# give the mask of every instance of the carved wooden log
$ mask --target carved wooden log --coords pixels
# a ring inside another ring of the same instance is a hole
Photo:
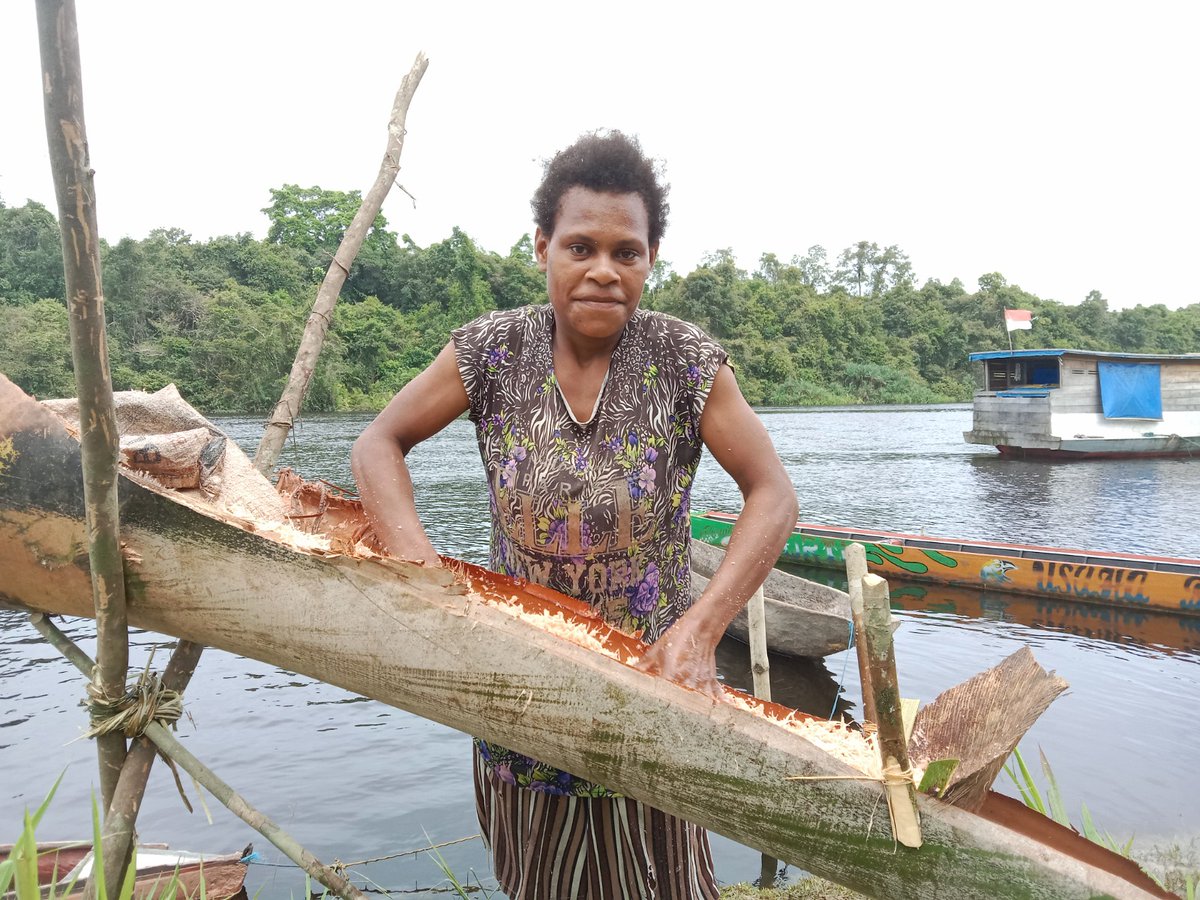
[[[880,805],[882,788],[771,717],[787,715],[783,708],[721,701],[643,673],[617,658],[557,636],[505,609],[506,599],[528,612],[560,611],[566,620],[584,622],[575,603],[464,564],[438,570],[327,549],[298,550],[253,522],[204,515],[188,500],[132,475],[122,479],[122,535],[128,548],[129,617],[136,626],[187,638],[302,673],[519,750],[703,825],[755,849],[865,893],[888,897],[1168,897],[1130,863],[1013,801],[991,795],[978,815],[919,795],[924,844],[919,850],[896,848]],[[76,444],[45,410],[0,378],[0,444],[11,441],[0,476],[0,600],[45,612],[91,616]],[[616,656],[637,656],[636,641],[595,629]],[[794,775],[820,776],[818,781],[792,781]]]

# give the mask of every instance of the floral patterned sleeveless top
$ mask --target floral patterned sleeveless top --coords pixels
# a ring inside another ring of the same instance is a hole
[[[577,422],[555,381],[552,347],[554,316],[550,305],[492,312],[452,332],[458,366],[467,394],[488,481],[492,525],[490,563],[494,571],[544,585],[589,603],[614,627],[641,634],[647,644],[656,640],[690,605],[689,496],[702,448],[698,424],[717,370],[728,359],[723,349],[700,329],[664,314],[639,309],[625,326],[590,420]],[[609,790],[493,744],[475,742],[490,769],[507,783],[560,795],[613,796]]]

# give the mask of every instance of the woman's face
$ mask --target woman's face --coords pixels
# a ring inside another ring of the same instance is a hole
[[[603,193],[576,186],[563,194],[552,235],[537,230],[534,243],[540,270],[547,274],[547,289],[554,312],[557,334],[578,346],[615,345],[623,329],[638,307],[643,287],[656,259],[657,245],[649,246],[649,220],[644,201],[637,193]]]

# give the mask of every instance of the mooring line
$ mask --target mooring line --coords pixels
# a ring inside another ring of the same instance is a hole
[[[831,710],[828,719],[833,720],[839,698],[843,690],[847,666],[851,650],[855,649],[855,635],[853,617],[848,622],[849,635],[847,651],[843,663],[843,669],[838,682]]]

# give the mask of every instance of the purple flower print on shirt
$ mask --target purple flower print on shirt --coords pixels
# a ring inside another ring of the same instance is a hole
[[[547,538],[547,546],[555,548],[560,553],[564,551],[567,541],[567,523],[565,518],[555,518],[549,524]]]
[[[492,770],[502,781],[511,786],[516,786],[516,780],[510,764],[506,763],[502,763],[494,766]]]
[[[656,608],[659,595],[659,571],[655,562],[649,562],[642,579],[633,591],[633,595],[628,605],[629,612],[636,617],[646,617]]]
[[[655,489],[655,480],[656,474],[651,465],[645,464],[637,475],[637,484],[640,494],[648,495],[654,493]]]
[[[504,459],[501,469],[500,476],[500,487],[509,487],[515,484],[517,464],[525,459],[527,455],[525,447],[519,445],[514,447],[510,455]]]
[[[505,343],[495,347],[487,348],[485,359],[485,364],[488,371],[494,372],[502,365],[512,359],[513,355]]]

